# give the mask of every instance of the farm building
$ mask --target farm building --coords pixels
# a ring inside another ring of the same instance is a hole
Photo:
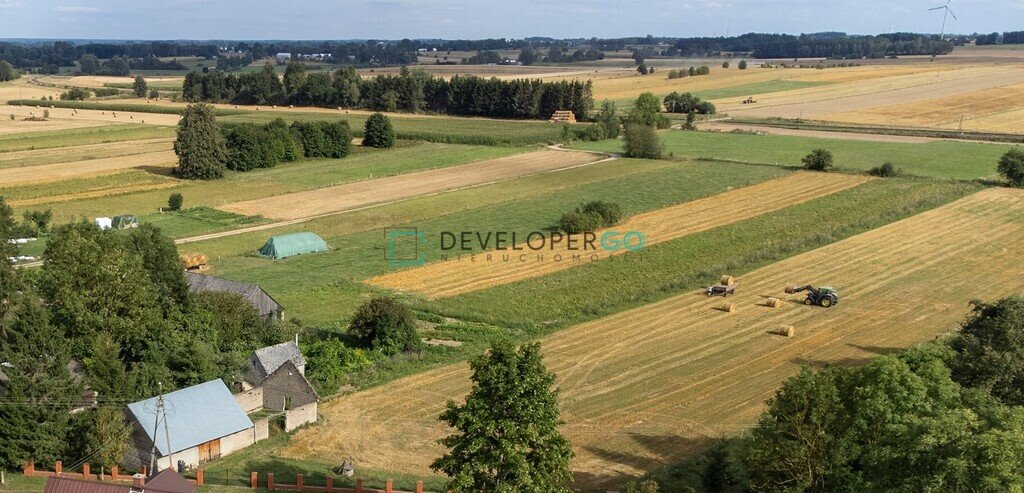
[[[316,421],[319,397],[316,391],[304,376],[305,361],[295,342],[285,343],[258,349],[250,356],[245,380],[242,384],[243,391],[235,395],[235,399],[244,410],[249,413],[262,409],[283,415],[285,431],[290,431],[304,424]]]
[[[111,225],[112,229],[122,229],[137,228],[139,225],[137,220],[135,216],[131,215],[119,215],[112,218]]]
[[[261,422],[262,427],[254,425],[223,382],[217,379],[163,395],[165,414],[157,413],[158,396],[128,405],[126,417],[134,431],[129,438],[129,449],[124,462],[128,467],[137,468],[151,463],[151,459],[155,460],[157,469],[165,469],[182,461],[187,467],[191,468],[242,449],[268,436],[266,422]],[[161,420],[159,427],[155,426],[159,414]]]
[[[171,469],[166,469],[145,481],[140,477],[135,479],[134,484],[105,483],[89,481],[82,479],[58,476],[52,476],[48,478],[44,487],[44,493],[139,493],[143,492],[150,493],[194,493],[197,487]]]
[[[243,283],[222,278],[186,271],[185,276],[191,292],[228,292],[240,295],[256,308],[261,317],[268,319],[282,320],[284,316],[284,308],[258,285]]]
[[[324,252],[328,250],[327,244],[322,238],[315,234],[310,232],[295,233],[275,236],[270,238],[259,251],[260,255],[271,258],[280,259],[305,253]]]

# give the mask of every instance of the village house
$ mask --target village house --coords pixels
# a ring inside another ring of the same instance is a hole
[[[245,377],[241,384],[242,392],[235,394],[235,398],[239,405],[248,413],[264,410],[272,412],[277,416],[283,415],[284,431],[290,431],[305,424],[315,422],[317,418],[319,396],[316,391],[305,377],[305,361],[295,341],[290,341],[285,343],[258,349],[251,354],[247,362],[248,367]]]

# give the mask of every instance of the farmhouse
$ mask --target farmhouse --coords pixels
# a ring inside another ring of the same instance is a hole
[[[262,318],[281,320],[284,316],[284,308],[259,286],[254,284],[243,283],[222,278],[186,271],[185,276],[191,292],[228,292],[240,295],[256,308]]]
[[[275,55],[275,59],[278,61],[287,61],[291,59],[293,55],[289,52],[280,52]]]
[[[238,404],[225,384],[218,379],[169,393],[163,396],[165,413],[159,412],[158,397],[129,404],[125,415],[134,431],[129,438],[129,450],[125,458],[125,465],[136,468],[155,460],[157,470],[175,466],[180,460],[187,467],[191,468],[244,448],[267,436],[266,422],[261,423],[262,427],[255,425]]]
[[[304,376],[305,361],[296,343],[292,341],[259,349],[248,358],[248,368],[242,386],[242,392],[234,395],[236,401],[248,414],[262,409],[283,415],[284,427],[285,431],[290,431],[307,423],[315,422],[317,418],[319,395]]]

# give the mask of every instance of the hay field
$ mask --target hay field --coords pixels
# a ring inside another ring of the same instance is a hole
[[[19,167],[4,170],[0,177],[0,186],[9,186],[15,184],[22,184],[57,181],[70,179],[78,177],[103,174],[121,170],[135,168],[162,169],[169,170],[177,165],[177,157],[171,149],[125,156],[120,156],[98,159],[90,159],[81,161]]]
[[[865,177],[849,175],[810,173],[796,173],[789,176],[729,191],[709,197],[634,216],[607,230],[596,233],[599,238],[605,231],[638,231],[643,233],[648,246],[776,210],[852,187],[867,181]],[[374,277],[365,282],[371,285],[382,288],[414,293],[431,298],[447,297],[499,285],[541,276],[626,252],[625,250],[586,252],[570,249],[562,242],[558,247],[537,252],[512,252],[513,260],[506,262],[501,259],[502,252],[493,252],[495,259],[490,260],[479,254],[480,259],[476,261],[455,258],[423,266]],[[555,255],[571,258],[575,253],[581,256],[581,261],[552,261]],[[544,253],[545,259],[538,259],[536,253]]]
[[[752,427],[767,397],[800,366],[831,362],[847,364],[930,339],[954,328],[969,309],[967,302],[975,297],[990,301],[1024,289],[1024,273],[1016,246],[1024,242],[1024,194],[1019,190],[989,189],[921,214],[764,267],[739,278],[738,312],[729,314],[714,309],[723,301],[692,292],[566,329],[543,340],[547,366],[556,373],[561,393],[563,431],[574,445],[577,487],[598,486],[693,456],[711,439]],[[321,404],[322,424],[300,431],[281,452],[284,457],[316,460],[349,455],[364,467],[427,475],[429,462],[443,451],[435,440],[448,431],[435,420],[447,400],[461,398],[469,391],[468,365],[456,363]],[[832,309],[802,306],[800,296],[782,294],[785,284],[807,282],[835,285],[843,299]],[[795,337],[785,338],[770,333],[784,323],[796,326]],[[768,296],[782,297],[787,303],[775,310],[762,306]],[[980,279],[987,282],[983,293],[975,289]]]
[[[423,171],[385,178],[374,179],[314,190],[227,204],[219,208],[226,211],[246,215],[259,215],[270,219],[287,220],[327,214],[410,198],[416,196],[437,193],[539,173],[588,164],[601,160],[605,156],[597,154],[545,150],[434,170]]]
[[[40,106],[17,106],[5,105],[0,107],[0,135],[16,133],[64,130],[68,129],[118,124],[141,124],[174,127],[180,119],[180,115],[133,112],[118,112],[110,111],[62,108],[49,108],[42,100]],[[43,117],[45,111],[50,112],[45,121],[24,121],[28,116]],[[9,118],[11,114],[15,115],[15,121]]]
[[[8,152],[0,152],[0,169],[31,166],[125,156],[162,151],[173,150],[173,140],[168,138],[157,138],[93,144],[89,144]]]

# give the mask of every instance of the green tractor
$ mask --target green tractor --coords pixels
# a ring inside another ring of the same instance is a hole
[[[838,303],[839,299],[837,291],[833,287],[824,286],[816,288],[810,284],[805,286],[793,286],[787,287],[786,292],[790,294],[807,291],[807,296],[803,302],[807,305],[815,305],[828,308]]]

